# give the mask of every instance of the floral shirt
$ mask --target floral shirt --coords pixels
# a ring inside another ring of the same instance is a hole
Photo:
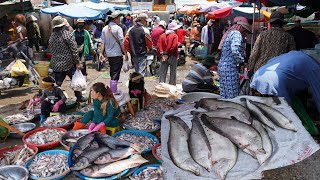
[[[52,61],[53,67],[52,67],[54,72],[60,72],[67,71],[74,67],[76,65],[75,64],[79,63],[79,58],[77,50],[77,45],[74,37],[71,32],[68,31],[64,29],[61,30],[56,32],[53,32],[49,40],[49,48],[52,53]]]
[[[256,41],[252,50],[248,63],[248,69],[251,70],[256,71],[262,66],[267,63],[267,61],[274,57],[284,54],[292,50],[295,50],[296,47],[295,42],[293,36],[288,33],[282,28],[276,27],[274,27],[270,30],[261,32]]]

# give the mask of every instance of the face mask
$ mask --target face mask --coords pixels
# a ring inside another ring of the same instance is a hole
[[[78,27],[81,31],[82,30],[84,29],[84,25],[78,25]]]

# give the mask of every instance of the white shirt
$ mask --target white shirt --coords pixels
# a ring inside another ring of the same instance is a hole
[[[101,39],[105,46],[105,53],[107,57],[112,57],[123,56],[121,48],[114,38],[110,33],[108,27],[111,27],[111,31],[115,37],[119,40],[120,44],[123,45],[124,37],[122,28],[115,23],[114,22],[110,22],[109,25],[104,27],[102,31]]]

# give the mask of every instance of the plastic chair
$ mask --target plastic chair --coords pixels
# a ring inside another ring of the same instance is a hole
[[[120,126],[112,127],[105,126],[107,133],[108,131],[112,134],[109,135],[112,135],[119,131],[120,131]]]

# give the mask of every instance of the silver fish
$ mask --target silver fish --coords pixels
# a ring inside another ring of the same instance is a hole
[[[5,176],[0,174],[0,180],[14,180],[16,179],[11,176],[7,176],[9,175]]]
[[[163,170],[162,166],[158,166],[160,167],[149,167],[141,171],[140,173],[133,177],[130,177],[131,180],[164,180],[163,175]]]
[[[161,146],[158,146],[156,149],[156,155],[161,158],[162,158],[161,150]]]
[[[13,151],[9,152],[5,152],[4,151],[3,156],[0,160],[0,166],[13,165],[21,165],[21,166],[25,164],[29,158],[33,156],[35,152],[30,148],[26,145],[24,145],[24,147],[20,149]]]
[[[80,173],[86,176],[93,178],[102,177],[106,177],[118,174],[127,169],[136,167],[149,161],[145,159],[140,155],[136,154],[130,158],[112,163],[103,165],[94,165],[80,171]]]
[[[264,163],[272,154],[273,149],[272,144],[272,143],[269,136],[267,132],[259,121],[255,120],[253,120],[252,124],[253,128],[254,128],[258,131],[261,136],[263,145],[263,149],[264,149],[266,153],[264,154],[251,154],[251,152],[246,149],[242,150],[245,152],[251,155],[257,159],[260,165]]]
[[[45,130],[37,132],[31,135],[27,138],[26,137],[26,141],[32,144],[40,145],[41,144],[46,144],[59,141],[62,136],[65,132],[61,131],[62,130],[52,129],[45,129]]]
[[[122,159],[129,157],[129,156],[134,154],[141,153],[143,149],[140,152],[130,147],[122,149],[111,150],[103,154],[97,158],[94,162],[96,164],[105,164],[121,160]]]
[[[208,117],[205,113],[201,117],[202,122],[214,131],[227,138],[234,143],[241,149],[247,149],[251,152],[255,154],[265,154],[265,151],[262,146],[262,140],[260,134],[253,128],[251,126],[236,120],[220,118],[212,118]]]
[[[68,159],[67,155],[63,154],[42,154],[40,155],[35,157],[32,162],[29,166],[28,169],[30,173],[30,175],[38,177],[50,177],[58,175],[63,173],[64,172],[69,171],[68,160]]]
[[[211,171],[212,167],[211,152],[211,148],[207,137],[198,119],[197,120],[197,115],[194,115],[194,117],[192,120],[192,127],[189,138],[188,143],[189,150],[192,157],[196,162],[205,168],[209,171]]]
[[[198,176],[202,175],[201,168],[192,158],[189,151],[188,144],[188,140],[190,132],[190,130],[183,120],[178,117],[174,116],[168,116],[170,117],[165,117],[169,120],[170,124],[170,130],[169,134],[168,147],[169,155],[174,164],[178,167],[184,170],[189,171],[193,173]]]
[[[227,108],[232,108],[237,109],[245,115],[249,121],[251,121],[251,117],[249,112],[247,108],[240,104],[228,101],[219,100],[215,98],[206,98],[202,99],[196,103],[195,107],[198,108],[200,107],[206,109],[207,111],[220,109]]]
[[[246,105],[249,110],[254,117],[259,120],[259,121],[273,130],[275,130],[275,126],[274,125],[262,112],[258,107],[251,103],[251,100],[245,98],[241,98],[241,100],[246,102]]]
[[[296,132],[297,130],[294,125],[293,125],[291,120],[290,120],[284,115],[279,111],[269,106],[259,102],[251,101],[250,102],[255,105],[262,110],[267,117],[271,120],[278,126],[282,128]]]
[[[247,118],[244,113],[243,113],[237,109],[233,108],[222,108],[224,109],[219,109],[210,111],[205,113],[207,115],[210,117],[226,118],[231,119],[236,119],[247,124],[251,124],[251,122],[252,120]]]
[[[200,120],[201,125],[203,128],[210,144],[212,154],[211,159],[213,163],[213,169],[216,175],[221,179],[225,179],[226,176],[229,171],[233,168],[236,163],[238,155],[238,150],[236,146],[227,138],[217,133],[209,128],[201,121]]]
[[[45,120],[47,121],[44,121],[43,125],[46,126],[50,126],[54,127],[55,126],[59,126],[68,124],[73,123],[78,119],[84,117],[80,115],[58,115],[56,116],[49,117]]]
[[[21,113],[17,114],[8,116],[3,119],[6,123],[11,124],[17,124],[26,122],[31,120],[35,117],[33,115],[26,113]]]
[[[152,139],[144,136],[140,136],[131,134],[127,134],[125,133],[115,137],[118,139],[123,140],[129,142],[135,146],[130,145],[132,146],[129,146],[135,149],[140,151],[141,147],[145,150],[146,149],[154,147],[156,145],[156,141],[155,141]]]

